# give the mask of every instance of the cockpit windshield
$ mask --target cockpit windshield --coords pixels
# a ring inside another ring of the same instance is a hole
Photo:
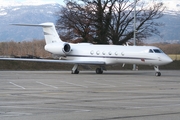
[[[159,49],[154,49],[152,50],[156,53],[164,53]]]
[[[149,49],[149,53],[163,53],[163,51],[159,49]]]

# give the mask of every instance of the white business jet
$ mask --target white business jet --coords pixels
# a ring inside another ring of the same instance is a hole
[[[167,56],[163,51],[156,47],[152,46],[132,46],[110,45],[95,45],[88,43],[82,43],[76,44],[64,42],[60,39],[53,23],[43,23],[38,25],[30,24],[14,24],[12,25],[25,26],[29,26],[42,27],[44,32],[45,40],[46,44],[44,48],[47,51],[55,55],[56,55],[60,56],[59,60],[39,59],[32,59],[10,58],[0,58],[2,60],[14,60],[27,61],[48,62],[67,63],[74,64],[74,66],[72,69],[72,74],[79,74],[78,65],[96,65],[100,66],[96,69],[96,74],[102,74],[104,69],[105,64],[106,65],[118,64],[120,63],[124,65],[127,64],[151,65],[153,66],[156,72],[155,75],[157,76],[161,76],[161,74],[158,66],[167,64],[172,62],[172,59]]]

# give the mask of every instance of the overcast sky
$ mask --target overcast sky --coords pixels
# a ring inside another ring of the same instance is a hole
[[[64,0],[0,0],[1,5],[2,4],[13,3],[29,3],[27,2],[33,3],[31,2],[36,3],[54,3],[52,2],[58,3],[62,5],[64,5],[64,1],[63,3]]]
[[[2,1],[5,2],[25,2],[29,1],[38,2],[54,2],[58,3],[62,5],[65,3],[63,2],[64,0],[0,0],[0,4]],[[174,1],[172,2],[180,1],[180,0],[155,0],[158,1]],[[144,1],[148,1],[150,0],[146,0]],[[131,0],[133,1],[135,0]]]
[[[51,2],[55,2],[61,4],[65,3],[62,1],[64,0],[4,0],[7,1],[15,1],[19,2],[30,1],[36,1],[34,2],[38,1]]]
[[[47,3],[59,3],[61,5],[65,5],[64,2],[64,0],[0,0],[0,6],[3,5],[7,5],[11,4],[12,5],[14,3],[32,3],[36,4]],[[169,6],[175,7],[171,4],[177,4],[178,3],[179,5],[180,1],[180,0],[154,0],[157,1],[161,1],[166,3],[166,5],[171,5]],[[143,1],[148,1],[148,2],[153,0],[145,0]],[[130,1],[134,1],[136,0],[132,0]]]

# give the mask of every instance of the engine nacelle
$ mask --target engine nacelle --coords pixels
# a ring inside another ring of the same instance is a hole
[[[54,42],[56,43],[52,43],[45,45],[44,49],[49,52],[55,54],[62,55],[66,55],[71,52],[71,47],[68,43],[64,42],[60,43],[58,42]]]

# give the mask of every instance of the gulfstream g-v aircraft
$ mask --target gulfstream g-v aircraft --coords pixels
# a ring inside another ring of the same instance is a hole
[[[156,71],[155,75],[157,76],[161,76],[161,74],[158,66],[167,64],[172,62],[172,59],[167,56],[163,51],[156,47],[152,46],[131,46],[109,45],[95,45],[87,43],[82,43],[76,44],[65,42],[62,41],[59,37],[53,23],[43,23],[38,25],[30,24],[14,24],[12,25],[25,26],[29,26],[42,27],[44,32],[45,40],[46,44],[44,47],[45,50],[55,55],[56,55],[60,56],[59,60],[37,59],[32,59],[10,58],[0,58],[2,60],[16,60],[27,61],[48,62],[67,63],[74,64],[74,66],[72,69],[72,74],[79,74],[78,65],[96,65],[100,66],[96,69],[96,74],[102,74],[104,69],[105,65],[118,64],[133,64],[150,65],[154,66],[155,71]]]

